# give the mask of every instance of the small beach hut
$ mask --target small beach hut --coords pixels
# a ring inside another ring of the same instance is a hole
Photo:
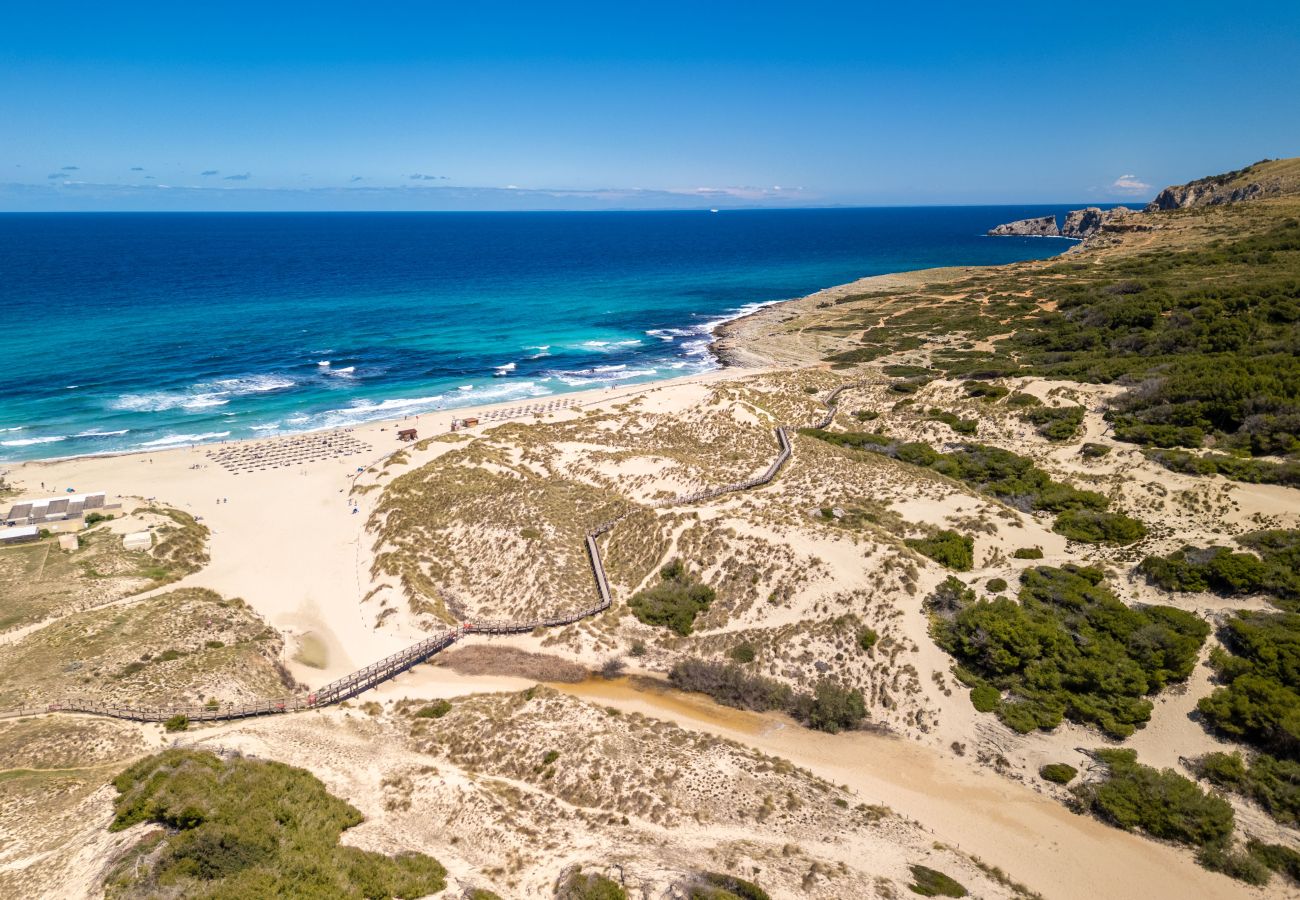
[[[398,440],[407,442],[417,440],[417,430],[413,428],[408,428],[406,429],[400,429],[397,434]]]

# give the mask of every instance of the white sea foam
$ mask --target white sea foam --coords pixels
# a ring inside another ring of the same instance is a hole
[[[250,430],[259,432],[264,431],[270,431],[279,430],[281,426],[279,423],[270,423],[268,424],[250,426]],[[303,421],[307,421],[307,417],[302,417]]]
[[[517,366],[516,362],[511,362],[495,367],[495,374],[499,376],[504,376],[516,370]]]
[[[594,350],[601,352],[614,352],[620,348],[635,346],[642,344],[641,339],[626,339],[628,340],[613,341],[591,340],[582,342],[580,346],[585,349]]]
[[[90,430],[79,433],[73,436],[77,438],[100,437],[119,436],[128,433],[131,429],[120,429],[122,430],[106,431]]]
[[[169,435],[155,440],[142,443],[138,446],[143,448],[156,447],[163,447],[195,443],[222,438],[230,435],[230,431],[208,433]]]
[[[654,368],[630,368],[625,365],[601,366],[585,369],[566,371],[557,371],[550,374],[565,384],[574,387],[590,386],[594,384],[652,376],[659,372]]]
[[[192,411],[212,408],[228,404],[232,398],[287,389],[296,385],[297,381],[286,376],[267,374],[259,374],[198,383],[183,391],[161,391],[122,395],[108,405],[113,409],[134,412],[157,412],[179,409]]]
[[[355,371],[355,366],[345,366],[347,367],[332,368],[328,369],[328,374],[335,377],[348,378],[354,377]]]
[[[317,366],[324,367],[328,367],[332,364],[330,360],[321,360],[317,362]]]
[[[23,447],[57,442],[65,440],[67,436],[47,436],[45,437],[40,437],[16,439],[5,441],[0,441],[0,446],[11,447]]]
[[[551,345],[538,345],[540,346],[526,347],[524,349],[537,351],[527,358],[531,360],[539,359],[550,356]]]
[[[15,427],[0,428],[0,433],[10,433],[25,430],[26,426],[13,426]]]

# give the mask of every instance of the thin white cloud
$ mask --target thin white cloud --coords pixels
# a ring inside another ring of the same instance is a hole
[[[1135,174],[1123,174],[1110,185],[1110,190],[1115,193],[1131,195],[1142,195],[1148,193],[1152,190],[1152,186],[1140,180]]]

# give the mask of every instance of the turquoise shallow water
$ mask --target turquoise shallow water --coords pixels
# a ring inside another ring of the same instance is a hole
[[[13,460],[144,449],[330,427],[426,411],[678,376],[717,366],[707,346],[713,325],[761,305],[868,275],[940,265],[998,263],[1054,255],[1070,245],[1066,240],[982,237],[988,227],[1012,219],[1065,211],[1063,206],[693,212],[342,214],[0,214],[0,325],[6,362],[0,369],[0,459]]]

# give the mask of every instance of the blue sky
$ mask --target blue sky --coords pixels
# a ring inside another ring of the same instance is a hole
[[[1300,155],[1300,8],[1298,3],[786,3],[400,3],[40,4],[13,1],[0,28],[0,209],[437,209],[860,205],[1142,201],[1163,186],[1270,157]]]

